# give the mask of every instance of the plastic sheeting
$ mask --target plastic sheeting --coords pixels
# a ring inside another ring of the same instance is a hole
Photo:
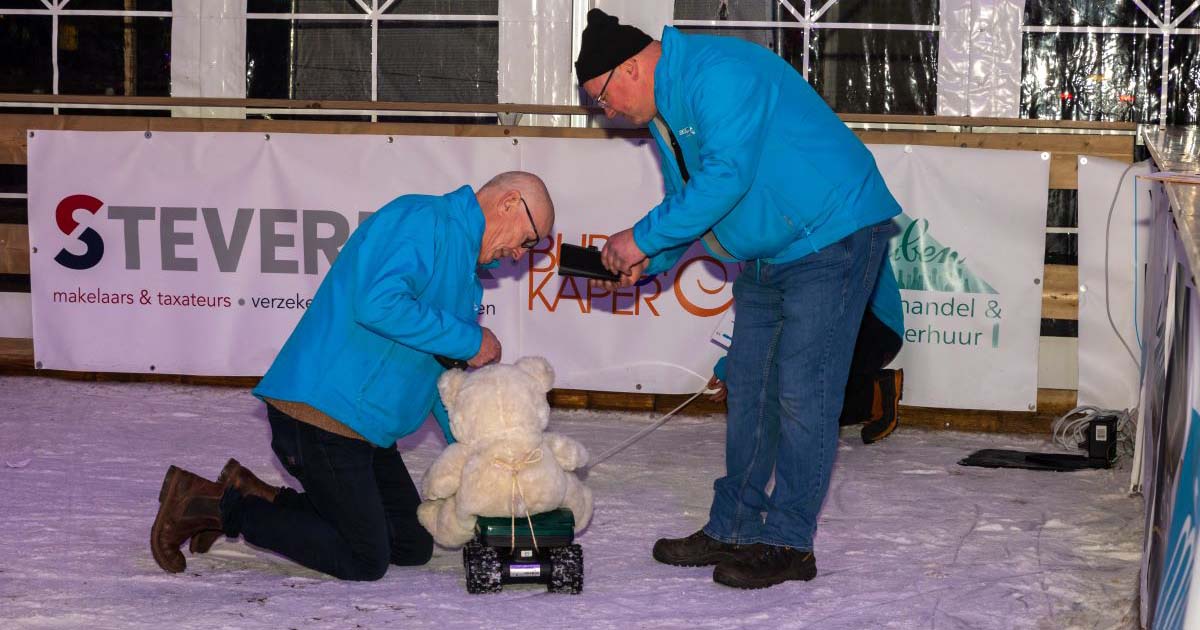
[[[807,59],[808,79],[836,111],[850,113],[932,114],[1110,121],[1159,122],[1164,38],[1154,21],[1131,0],[1101,3],[1085,0],[927,0],[909,3],[884,3],[861,0],[835,0],[811,30]],[[682,26],[685,31],[740,37],[775,50],[800,70],[805,70],[804,30],[789,10],[776,0],[676,0],[675,20],[784,22],[781,27],[736,27]],[[1165,122],[1172,124],[1195,124],[1200,114],[1200,63],[1200,35],[1184,32],[1171,35]],[[1147,0],[1143,4],[1162,21],[1170,24],[1191,7],[1193,0]],[[1200,11],[1193,11],[1176,25],[1180,28],[1200,28]],[[938,30],[897,30],[897,25],[940,25]],[[1063,27],[1092,27],[1096,33],[1060,32]],[[1104,29],[1146,29],[1142,33],[1104,32]],[[812,2],[814,12],[826,3]],[[791,3],[802,12],[803,2]]]
[[[198,3],[180,2],[173,8],[171,48],[171,95],[178,97],[216,97],[243,98],[246,94],[244,4],[241,0],[222,0]],[[188,117],[242,117],[242,110],[229,108],[189,108],[174,108],[174,115]]]
[[[272,0],[252,0],[248,3],[246,80],[248,96],[274,98],[372,100],[372,22],[362,18],[363,10],[354,0],[293,0],[287,4]],[[487,21],[424,21],[378,20],[376,100],[388,101],[496,103],[498,91],[498,23]],[[498,0],[399,0],[388,7],[384,14],[497,16]],[[346,15],[346,21],[334,19],[253,19],[254,13]]]
[[[1021,61],[1021,24],[1024,0],[941,0],[940,11],[943,28],[939,49],[937,114],[950,116],[1017,117],[1020,99]]]
[[[1091,27],[1103,29],[1147,29],[1144,33],[1098,32],[1094,33],[1040,32],[1027,30],[1023,37],[1023,73],[1020,116],[1034,118],[1119,121],[1159,123],[1164,38],[1151,18],[1132,1],[1097,3],[1086,0],[1029,0],[1026,4],[1024,24],[1028,27]],[[1195,124],[1200,113],[1197,90],[1200,73],[1195,64],[1200,45],[1200,35],[1182,33],[1171,35],[1165,122],[1169,124]],[[1163,21],[1169,4],[1172,22],[1192,4],[1191,0],[1147,1],[1142,3]],[[1194,12],[1178,26],[1185,28],[1197,28],[1197,16]]]
[[[170,85],[172,19],[159,16],[81,15],[74,11],[86,9],[125,10],[124,2],[74,2],[64,7],[56,20],[42,2],[9,2],[0,2],[0,92],[17,93],[100,95],[111,96],[168,96]],[[170,10],[170,2],[135,2],[133,9],[140,10]],[[45,13],[29,14],[4,14],[5,9],[31,10]],[[133,46],[132,60],[126,56],[126,39]]]
[[[939,43],[937,30],[893,30],[886,28],[866,28],[870,25],[938,25],[938,4],[936,0],[920,0],[902,3],[883,3],[864,0],[838,0],[820,17],[819,25],[838,24],[846,28],[811,28],[808,60],[808,79],[835,111],[851,113],[906,114],[931,115],[936,111]],[[797,24],[796,17],[776,0],[730,1],[710,0],[676,0],[675,20],[770,21]],[[685,32],[733,36],[756,42],[778,52],[800,71],[804,71],[804,28],[791,26],[743,28],[682,26]],[[824,3],[814,3],[814,11]]]
[[[573,102],[577,88],[574,80],[572,62],[572,24],[573,0],[529,0],[504,2],[499,7],[499,40],[498,103],[565,104]],[[563,126],[569,117],[559,116],[531,116],[527,123],[535,125]]]

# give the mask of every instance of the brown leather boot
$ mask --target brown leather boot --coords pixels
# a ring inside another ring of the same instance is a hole
[[[665,538],[657,540],[652,549],[652,557],[659,562],[677,566],[700,566],[711,565],[735,558],[743,546],[719,541],[708,536],[702,529],[690,535],[684,538],[672,539]]]
[[[268,484],[260,479],[236,460],[231,458],[222,469],[216,482],[224,487],[233,487],[244,496],[255,496],[272,503],[281,489]],[[207,553],[223,532],[219,530],[207,530],[199,533],[192,537],[189,543],[189,552],[196,554]]]
[[[861,430],[861,437],[865,445],[879,441],[889,435],[897,428],[899,418],[898,403],[902,399],[904,375],[902,368],[892,370],[881,370],[875,381],[875,400],[873,404],[872,418],[865,422]]]
[[[186,569],[186,562],[178,547],[198,532],[209,530],[221,530],[221,521],[219,503],[223,490],[222,486],[174,466],[170,466],[164,478],[159,497],[160,506],[152,528],[150,542],[152,554],[157,564],[166,572],[179,573]]]
[[[810,581],[817,575],[814,553],[804,550],[756,543],[747,547],[733,559],[720,562],[714,570],[713,577],[715,582],[733,587],[745,589],[756,589],[769,587],[790,580]]]

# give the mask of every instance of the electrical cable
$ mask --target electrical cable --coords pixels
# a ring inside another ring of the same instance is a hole
[[[1086,431],[1089,424],[1096,417],[1112,415],[1117,417],[1117,458],[1123,455],[1132,456],[1134,451],[1134,435],[1136,428],[1133,418],[1136,409],[1111,410],[1088,405],[1082,405],[1076,407],[1052,422],[1053,443],[1067,450],[1077,450],[1086,440]]]
[[[1131,348],[1115,324],[1111,311],[1109,271],[1109,264],[1111,221],[1119,195],[1127,174],[1137,163],[1131,163],[1125,168],[1120,177],[1117,188],[1114,194],[1107,214],[1105,236],[1104,261],[1105,303],[1107,317],[1112,329],[1134,363],[1141,370],[1141,361],[1133,352]],[[1134,307],[1136,320],[1136,300],[1135,298]],[[1134,230],[1135,248],[1137,235]],[[1135,275],[1134,281],[1135,289],[1137,284]],[[1136,252],[1134,263],[1136,270]],[[1136,185],[1135,187],[1135,204],[1136,202]]]
[[[586,472],[615,455],[663,425],[673,416],[700,396],[706,393],[715,393],[716,390],[711,390],[706,386],[669,412],[647,427],[639,431],[627,439],[606,451],[599,456],[590,460],[587,465],[581,471]]]

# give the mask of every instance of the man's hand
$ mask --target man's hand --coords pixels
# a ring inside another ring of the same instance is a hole
[[[727,397],[727,387],[724,381],[717,378],[717,376],[713,375],[707,385],[707,389],[716,391],[708,396],[708,400],[719,403],[725,401]]]
[[[593,279],[588,281],[595,287],[600,287],[609,292],[615,291],[616,289],[629,287],[636,283],[641,277],[649,263],[649,259],[643,257],[643,260],[633,266],[629,274],[622,274],[620,281],[610,281]]]
[[[626,275],[631,275],[635,266],[645,261],[647,257],[638,246],[633,237],[632,228],[617,233],[607,240],[601,252],[602,263],[611,272]]]
[[[468,360],[468,365],[473,368],[477,368],[491,363],[498,362],[501,358],[502,349],[501,344],[492,331],[488,327],[483,327],[481,344],[479,350],[475,356]]]

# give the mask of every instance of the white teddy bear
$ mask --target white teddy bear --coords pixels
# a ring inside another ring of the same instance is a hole
[[[554,373],[548,362],[542,357],[525,357],[512,364],[494,364],[469,373],[459,370],[446,371],[438,381],[438,389],[449,416],[451,430],[457,442],[448,446],[427,469],[422,483],[425,500],[418,508],[418,519],[440,545],[453,548],[472,540],[477,516],[521,518],[566,506],[574,515],[576,532],[584,528],[591,518],[593,503],[591,491],[571,472],[586,463],[588,456],[584,447],[572,438],[545,431],[550,411],[546,396],[553,383]]]

